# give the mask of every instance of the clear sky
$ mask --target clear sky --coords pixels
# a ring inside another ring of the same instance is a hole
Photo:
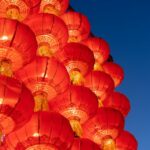
[[[77,11],[84,13],[89,19],[91,23],[92,32],[97,36],[102,37],[108,41],[110,45],[111,49],[111,54],[113,55],[115,62],[119,64],[124,68],[125,72],[125,78],[122,84],[117,89],[125,94],[129,97],[131,104],[131,111],[128,116],[126,120],[126,129],[132,132],[136,137],[139,143],[139,146],[138,150],[150,150],[150,1],[148,0],[71,0],[71,4],[73,8]]]

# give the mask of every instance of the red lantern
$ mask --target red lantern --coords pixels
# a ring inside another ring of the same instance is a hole
[[[116,87],[121,84],[121,83],[124,78],[124,72],[122,68],[122,67],[115,63],[111,62],[106,62],[102,65],[104,72],[105,72],[109,74],[112,78],[114,80],[115,86]]]
[[[78,84],[80,85],[83,81],[83,76],[84,76],[93,69],[94,61],[94,56],[91,50],[87,47],[81,44],[75,43],[69,43],[61,50],[56,54],[56,56],[66,67],[70,75],[71,80],[74,84]]]
[[[30,29],[29,27],[17,21],[6,19],[2,19],[1,17],[0,22],[0,74],[8,76],[12,76],[12,72],[14,72],[28,63],[35,57],[36,53],[37,45],[36,40],[34,34]]]
[[[99,106],[102,106],[103,101],[113,92],[114,88],[114,83],[110,76],[107,74],[103,72],[99,71],[93,71],[89,73],[85,78],[84,82],[84,86],[85,86],[91,89],[97,96],[99,100]]]
[[[97,114],[92,118],[87,121],[83,126],[83,137],[84,137],[88,138],[92,140],[96,143],[101,145],[101,148],[105,150],[106,147],[112,147],[112,149],[110,150],[114,150],[113,148],[115,145],[114,139],[118,136],[123,129],[124,127],[124,119],[121,113],[118,111],[114,109],[110,108],[99,108]]]
[[[63,93],[68,88],[69,84],[69,77],[67,72],[64,66],[59,62],[56,59],[52,58],[40,57],[36,57],[36,59],[31,63],[26,66],[22,69],[20,70],[16,73],[16,77],[17,77],[24,82],[27,87],[31,90],[34,96],[35,102],[35,111],[41,110],[48,110],[48,104],[47,102],[58,95],[59,94]]]
[[[115,109],[121,112],[124,116],[124,117],[127,116],[127,115],[130,110],[130,102],[127,97],[123,94],[118,92],[113,92],[111,96],[104,100],[106,101],[103,102],[103,106],[106,107],[110,107]]]
[[[83,44],[87,45],[87,46],[93,51],[96,62],[95,63],[95,70],[99,69],[96,67],[100,67],[100,64],[104,63],[108,58],[110,53],[110,49],[109,45],[104,39],[95,37],[91,37],[83,41]]]
[[[65,45],[66,45],[68,38],[68,31],[66,26],[64,22],[58,17],[54,15],[50,14],[38,14],[31,17],[27,20],[25,22],[33,31],[35,33],[38,44],[38,55],[43,56],[49,56],[53,55],[56,51],[60,49]]]
[[[2,144],[6,134],[7,134],[21,127],[26,123],[28,122],[33,112],[34,103],[32,95],[28,89],[22,84],[19,83],[18,80],[12,79],[14,78],[9,78],[4,76],[0,76],[0,145]]]
[[[52,0],[50,1],[46,0],[42,0],[41,3],[40,8],[40,12],[44,13],[48,13],[53,14],[58,16],[64,13],[68,7],[69,3],[69,0]]]
[[[92,91],[85,87],[81,86],[71,86],[66,93],[60,96],[56,96],[58,97],[51,101],[50,102],[50,109],[54,111],[56,111],[60,113],[64,116],[69,120],[72,127],[77,136],[81,136],[82,134],[82,129],[81,125],[90,118],[97,112],[98,104],[97,98],[95,94]]]
[[[68,28],[69,32],[69,42],[79,42],[85,39],[89,36],[90,30],[90,24],[87,18],[87,17],[80,13],[76,12],[75,12],[69,11],[71,12],[68,12],[62,15],[61,17],[66,24]]]
[[[16,1],[8,0],[0,0],[0,16],[3,18],[8,18],[22,21],[23,20],[28,17],[29,13],[30,15],[32,14],[36,12],[37,12],[39,7],[37,6],[40,4],[40,0],[14,0]]]
[[[116,150],[137,150],[138,149],[138,145],[137,141],[133,135],[129,132],[127,131],[123,131],[116,140]]]
[[[44,150],[68,150],[66,149],[70,148],[71,144],[73,141],[73,133],[69,123],[67,119],[64,118],[64,117],[57,113],[41,112],[36,112],[38,113],[34,113],[34,114],[29,122],[22,128],[12,133],[7,137],[6,138],[6,146],[4,146],[10,150],[39,150],[37,149]]]
[[[70,150],[100,150],[99,146],[95,143],[91,141],[88,139],[83,139],[85,138],[81,139],[78,138],[74,139],[74,141]]]

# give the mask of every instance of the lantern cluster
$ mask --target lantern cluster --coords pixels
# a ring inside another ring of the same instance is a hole
[[[80,13],[76,12],[69,8],[69,0],[0,0],[0,92],[0,150],[137,150],[137,142],[134,136],[129,132],[124,130],[125,118],[130,110],[130,103],[127,97],[114,89],[120,85],[124,77],[124,72],[121,66],[110,60],[110,46],[103,38],[91,36],[90,31],[90,24],[87,17]]]

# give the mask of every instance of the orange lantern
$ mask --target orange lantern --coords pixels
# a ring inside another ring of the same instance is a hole
[[[106,107],[110,107],[115,109],[121,112],[124,116],[124,117],[127,116],[128,112],[129,114],[130,108],[130,102],[127,97],[123,94],[119,92],[113,92],[108,98],[107,97],[103,103],[103,106]]]
[[[28,122],[33,112],[34,103],[32,95],[28,89],[22,84],[18,82],[19,81],[12,78],[9,78],[4,76],[0,76],[0,145],[3,144],[5,137],[7,134],[21,127],[26,123]]]
[[[82,138],[82,139],[77,138],[75,139],[74,140],[74,141],[70,150],[100,150],[99,146],[95,143],[88,139],[86,139]]]
[[[21,21],[28,17],[30,15],[36,12],[38,12],[39,7],[40,3],[40,0],[13,0],[15,1],[11,0],[0,0],[0,16],[4,18],[14,19],[17,20]]]
[[[138,149],[138,145],[137,141],[133,135],[129,132],[128,131],[124,131],[117,137],[116,142],[116,150],[137,150]]]
[[[71,12],[68,12],[62,15],[61,17],[62,19],[66,24],[68,28],[69,34],[69,42],[80,42],[88,37],[90,32],[90,24],[87,18],[87,17],[80,13],[76,12],[75,12],[69,11]]]
[[[73,133],[71,129],[70,125],[67,119],[64,118],[64,117],[57,113],[41,112],[36,112],[38,113],[34,113],[31,119],[25,126],[18,130],[8,135],[5,140],[5,147],[10,150],[57,150],[68,150],[69,147],[70,149],[71,144],[73,141]]]
[[[93,71],[89,73],[85,78],[84,82],[84,86],[85,86],[91,89],[97,96],[99,100],[99,106],[102,106],[103,105],[103,101],[113,92],[114,88],[114,83],[110,76],[107,74],[103,72],[99,71]]]
[[[58,16],[64,13],[68,7],[69,3],[69,0],[50,0],[52,1],[46,0],[41,0],[40,11],[40,12],[45,13],[53,14]]]
[[[56,59],[52,58],[40,57],[36,57],[36,59],[31,63],[26,66],[22,69],[20,70],[16,73],[16,77],[23,81],[27,87],[31,90],[34,96],[35,102],[35,111],[44,110],[48,110],[48,104],[47,102],[58,95],[59,94],[63,93],[68,87],[69,85],[69,77],[67,72],[64,66],[59,62]]]
[[[68,31],[66,26],[64,22],[58,17],[54,15],[50,14],[43,14],[45,13],[41,14],[34,15],[25,21],[25,22],[33,31],[35,33],[38,44],[38,49],[37,51],[38,55],[42,56],[46,56],[50,57],[51,56],[57,51],[63,47],[65,45],[66,45],[68,38]]]
[[[29,27],[19,22],[14,20],[4,19],[1,18],[0,21],[0,73],[1,75],[12,76],[13,72],[14,72],[22,67],[28,63],[35,57],[36,53],[37,45],[36,40],[34,34]]]
[[[109,45],[104,39],[96,37],[89,37],[89,38],[83,41],[83,45],[84,44],[87,46],[93,51],[94,55],[96,61],[95,62],[94,69],[97,70],[101,70],[101,64],[105,62],[108,58],[110,53],[110,49]]]
[[[74,131],[76,135],[80,137],[82,134],[82,129],[81,125],[90,118],[96,114],[98,107],[98,103],[96,95],[90,90],[88,88],[81,86],[70,86],[70,87],[66,93],[60,96],[56,96],[58,97],[51,101],[50,102],[50,110],[56,111],[60,113],[64,116],[69,120],[73,130]]]
[[[121,66],[115,63],[111,62],[106,62],[102,65],[104,72],[105,72],[109,74],[112,78],[114,80],[115,86],[116,88],[119,84],[120,85],[124,78],[124,72]]]
[[[83,137],[89,138],[90,139],[96,143],[100,145],[103,150],[115,150],[115,141],[114,141],[121,132],[123,130],[124,126],[124,118],[120,112],[114,109],[110,108],[99,108],[96,115],[92,118],[87,121],[83,126]]]
[[[69,43],[61,50],[56,54],[56,56],[66,67],[70,75],[71,82],[75,84],[81,85],[83,82],[83,77],[89,72],[93,69],[94,61],[94,56],[92,52],[89,48],[84,45],[77,43]]]

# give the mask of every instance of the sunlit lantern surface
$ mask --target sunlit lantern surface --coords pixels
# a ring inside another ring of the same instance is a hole
[[[12,78],[1,76],[0,77],[0,145],[3,144],[6,135],[11,132],[21,127],[26,123],[29,121],[33,112],[34,103],[33,98],[30,91],[26,88],[23,84],[19,83],[19,81]],[[26,109],[23,108],[25,107]]]
[[[0,16],[6,18],[13,19],[21,21],[28,17],[30,15],[38,12],[39,4],[40,4],[40,0],[0,0]]]
[[[48,110],[48,101],[55,97],[56,96],[64,92],[65,92],[69,85],[69,76],[63,64],[62,64],[54,58],[40,57],[36,57],[34,61],[16,73],[16,77],[18,78],[25,83],[25,84],[32,92],[35,99],[35,111],[41,110]]]
[[[14,72],[33,60],[36,54],[37,44],[34,34],[31,29],[27,26],[17,21],[6,19],[0,18],[0,73],[1,75],[12,76]]]
[[[96,95],[90,90],[88,88],[81,86],[73,86],[75,85],[71,86],[70,87],[67,92],[62,95],[58,96],[53,100],[49,102],[50,106],[50,110],[52,110],[56,111],[60,113],[64,116],[69,120],[72,127],[72,128],[77,136],[82,136],[82,129],[81,125],[90,118],[94,116],[96,114],[98,107],[98,103]]]
[[[90,32],[90,24],[87,18],[87,17],[82,14],[77,12],[70,11],[66,13],[61,16],[62,19],[66,24],[68,28],[69,34],[69,40],[67,41],[72,42],[80,42],[88,37]]]
[[[68,150],[69,146],[70,147],[73,140],[73,133],[69,123],[67,119],[64,118],[64,117],[57,113],[41,112],[37,112],[35,113],[34,113],[30,121],[22,128],[12,133],[7,137],[6,142],[6,147],[10,150],[57,150]]]
[[[88,139],[80,138],[82,139],[76,138],[75,138],[72,145],[70,150],[101,150],[99,146],[95,143]]]
[[[63,14],[66,10],[67,9],[69,4],[69,0],[41,0],[40,8],[40,12],[45,13],[53,14],[59,16]]]
[[[124,71],[122,67],[114,61],[110,51],[111,46],[104,38],[94,36],[90,29],[90,23],[87,17],[83,14],[79,12],[75,12],[69,4],[69,0],[0,0],[0,150],[138,150],[138,144],[136,138],[129,132],[124,130],[125,118],[128,114],[131,106],[128,97],[121,92],[116,90],[116,87],[120,85],[124,78]]]
[[[136,139],[131,133],[127,131],[123,131],[116,140],[116,150],[137,150],[138,146],[137,140]]]
[[[40,14],[34,15],[25,21],[26,24],[32,29],[36,36],[36,39],[38,43],[38,47],[37,54],[41,56],[49,56],[54,55],[54,53],[60,49],[65,45],[66,45],[68,38],[68,32],[67,27],[63,21],[58,17],[54,15],[50,14],[46,14],[42,13]]]

